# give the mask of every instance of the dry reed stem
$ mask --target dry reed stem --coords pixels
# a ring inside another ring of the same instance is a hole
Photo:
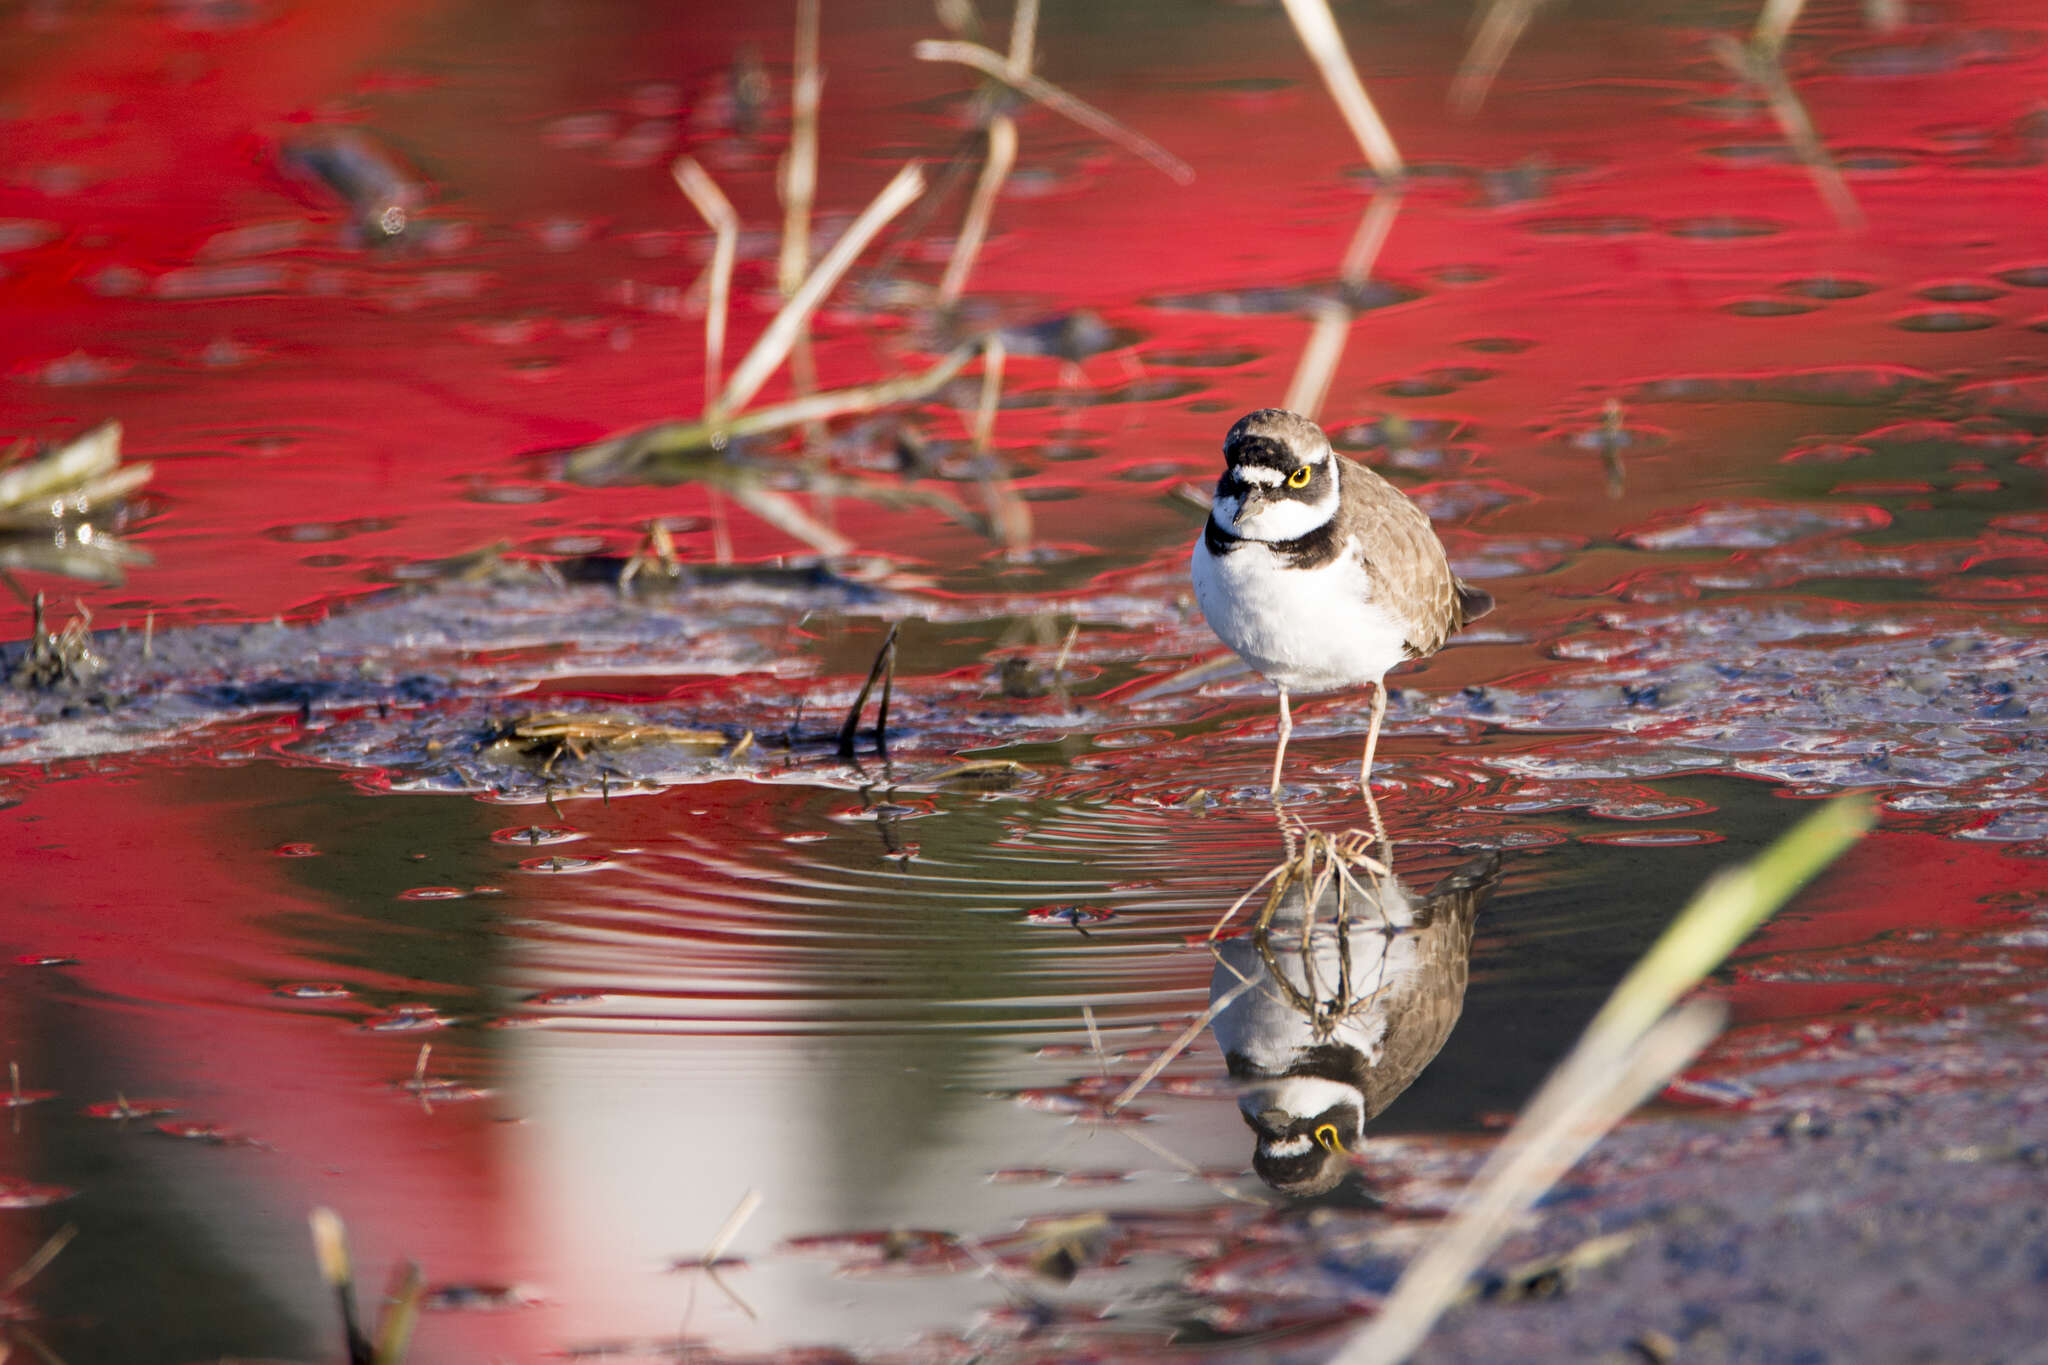
[[[1325,0],[1283,0],[1285,9],[1368,162],[1383,181],[1400,180],[1405,170],[1399,151],[1366,92]]]
[[[720,448],[725,439],[765,434],[815,420],[872,411],[925,398],[951,380],[972,359],[978,348],[971,345],[956,349],[927,370],[868,385],[818,394],[757,410],[716,426],[707,422],[670,422],[602,441],[571,453],[564,462],[564,476],[577,483],[616,477],[650,461]]]
[[[949,310],[956,304],[983,243],[997,196],[1015,162],[1018,140],[1014,119],[998,113],[989,123],[987,154],[956,243],[938,288],[935,301],[939,311]]]
[[[415,1262],[407,1261],[381,1315],[372,1358],[373,1365],[403,1365],[426,1287],[421,1268]]]
[[[1750,40],[1753,49],[1774,61],[1780,55],[1803,8],[1804,0],[1765,0]]]
[[[700,1264],[708,1269],[719,1260],[763,1201],[763,1197],[757,1190],[749,1188],[723,1224],[702,1256]]]
[[[924,191],[925,183],[920,166],[914,161],[906,165],[866,207],[784,305],[735,370],[721,395],[706,411],[707,421],[731,431],[726,415],[742,410],[786,357],[809,317],[880,230]]]
[[[1454,113],[1467,118],[1477,113],[1506,59],[1524,32],[1543,0],[1490,0],[1450,89],[1448,104]]]
[[[1114,1117],[1140,1093],[1207,1028],[1216,1016],[1257,984],[1256,979],[1245,979],[1217,999],[1199,1016],[1107,1106],[1106,1114]]]
[[[1843,230],[1856,232],[1866,225],[1857,200],[1786,75],[1776,51],[1764,51],[1754,44],[1746,45],[1725,35],[1716,35],[1710,40],[1714,52],[1741,78],[1753,84],[1766,96],[1777,124],[1814,181],[1817,190]]]
[[[986,339],[984,347],[984,370],[973,430],[973,443],[977,454],[986,454],[990,449],[1000,397],[1006,356],[1006,349],[998,334],[990,333]]]
[[[849,553],[854,547],[851,540],[807,514],[796,501],[782,492],[761,486],[740,484],[729,488],[732,498],[749,512],[804,543],[821,555],[836,556]],[[731,554],[728,542],[719,563],[730,562]]]
[[[779,180],[784,209],[783,233],[778,261],[778,288],[785,299],[794,295],[808,266],[810,219],[815,194],[818,152],[818,120],[823,78],[819,65],[820,0],[798,0],[792,93],[792,120],[789,146],[783,159]]]
[[[1028,76],[1035,59],[1035,38],[1040,0],[1016,0],[1013,16],[1011,39],[1008,55],[1010,69],[1014,75]]]
[[[1875,817],[1867,799],[1847,798],[1820,808],[1746,864],[1725,869],[1709,880],[1620,983],[1475,1177],[1444,1231],[1406,1270],[1377,1317],[1335,1357],[1335,1365],[1392,1365],[1410,1354],[1517,1218],[1634,1106],[1653,1093],[1716,1036],[1727,1016],[1723,1002],[1698,998],[1672,1010],[1671,1005],[1712,971],[1766,918],[1870,827]]]
[[[0,1287],[0,1297],[11,1297],[50,1264],[79,1233],[76,1224],[67,1224],[53,1234],[14,1271]]]
[[[1318,417],[1345,349],[1353,316],[1352,311],[1336,301],[1325,301],[1316,308],[1314,325],[1282,404],[1286,408],[1314,420]]]
[[[988,516],[991,536],[1009,552],[1017,551],[1030,543],[1033,525],[1029,505],[1018,495],[1005,466],[991,449],[1002,381],[1006,352],[999,336],[991,332],[985,341],[983,382],[972,435],[980,466],[980,484]]]
[[[957,40],[922,40],[913,45],[913,55],[920,60],[957,62],[983,73],[1147,161],[1177,183],[1187,185],[1194,180],[1193,168],[1152,140],[1128,128],[1086,102],[1032,74],[1014,71],[1007,57],[981,45]]]
[[[1501,1145],[1507,1161],[1491,1163],[1452,1219],[1407,1269],[1377,1315],[1334,1356],[1331,1365],[1396,1365],[1419,1347],[1444,1310],[1462,1294],[1471,1276],[1518,1219],[1615,1124],[1656,1091],[1719,1034],[1727,1009],[1720,1001],[1694,1000],[1660,1021],[1630,1054],[1621,1072],[1604,1075],[1597,1090],[1582,1091],[1569,1107],[1557,1109],[1539,1129],[1522,1120]],[[1565,1078],[1562,1068],[1543,1089],[1546,1095]]]
[[[1371,198],[1349,245],[1340,267],[1339,280],[1352,290],[1362,286],[1370,277],[1401,208],[1402,194],[1398,187],[1381,187]]]
[[[705,324],[705,376],[704,403],[708,410],[719,391],[729,314],[731,279],[736,259],[739,219],[732,205],[701,165],[686,155],[673,162],[671,169],[675,182],[716,235],[710,268]]]

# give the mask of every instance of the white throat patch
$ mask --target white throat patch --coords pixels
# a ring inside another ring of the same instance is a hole
[[[1242,499],[1235,495],[1220,496],[1212,503],[1212,512],[1219,525],[1237,536],[1258,541],[1279,541],[1296,539],[1322,526],[1337,511],[1338,499],[1334,488],[1326,498],[1316,503],[1306,503],[1293,498],[1277,497],[1261,503],[1249,515],[1245,512]],[[1278,487],[1282,477],[1275,471],[1255,467],[1244,472],[1249,476],[1271,475],[1273,487]]]

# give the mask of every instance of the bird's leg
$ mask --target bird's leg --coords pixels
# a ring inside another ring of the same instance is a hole
[[[1282,760],[1292,731],[1292,723],[1287,688],[1279,687],[1279,711],[1276,750],[1269,790],[1277,800],[1281,787]]]
[[[1383,864],[1391,868],[1393,859],[1392,848],[1371,787],[1371,773],[1379,733],[1386,709],[1386,690],[1383,680],[1374,684],[1372,712],[1361,764],[1361,790],[1370,815],[1373,831],[1380,844]]]

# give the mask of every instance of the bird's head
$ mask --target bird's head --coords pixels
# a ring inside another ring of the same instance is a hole
[[[1266,409],[1247,414],[1231,428],[1224,441],[1225,468],[1216,489],[1211,512],[1218,525],[1235,536],[1264,541],[1293,540],[1323,525],[1335,512],[1338,504],[1337,461],[1326,435],[1315,422],[1288,410]]]

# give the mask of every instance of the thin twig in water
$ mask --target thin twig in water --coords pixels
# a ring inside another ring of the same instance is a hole
[[[10,1297],[22,1288],[51,1263],[78,1233],[77,1225],[67,1224],[51,1236],[0,1285],[0,1297]]]
[[[956,304],[984,240],[996,198],[1015,161],[1018,140],[1014,121],[1008,115],[998,114],[991,119],[987,132],[987,154],[959,235],[936,294],[935,303],[941,311],[949,309]]]
[[[1032,532],[1032,521],[1029,506],[1017,493],[1006,468],[992,448],[995,420],[999,404],[1006,352],[999,335],[990,332],[985,341],[983,381],[973,431],[980,485],[993,538],[1012,554],[1029,544]]]
[[[1507,57],[1544,0],[1490,0],[1452,84],[1448,102],[1454,113],[1468,117],[1477,113]]]
[[[1108,1073],[1108,1061],[1100,1033],[1091,1007],[1084,1003],[1082,1012],[1092,1051],[1097,1060],[1099,1073],[1106,1077]]]
[[[1208,1008],[1200,1015],[1107,1106],[1106,1113],[1114,1117],[1140,1093],[1207,1028],[1213,1019],[1256,984],[1256,978],[1242,982],[1211,1002]]]
[[[1709,43],[1714,51],[1739,77],[1755,85],[1766,98],[1783,135],[1809,173],[1825,203],[1845,231],[1860,231],[1866,223],[1855,196],[1785,73],[1779,55],[1724,35],[1714,35]]]
[[[1397,147],[1366,92],[1325,0],[1282,0],[1289,17],[1371,167],[1383,181],[1399,181],[1406,170]]]
[[[1344,351],[1354,314],[1340,303],[1326,300],[1317,306],[1313,328],[1283,402],[1284,407],[1314,420],[1319,414]]]
[[[708,410],[719,392],[728,319],[731,279],[736,259],[739,222],[735,209],[708,174],[693,158],[682,156],[670,167],[675,182],[715,233],[705,323],[705,379],[704,402]]]
[[[1402,194],[1398,187],[1383,186],[1372,197],[1351,240],[1340,268],[1339,280],[1347,291],[1356,291],[1369,279],[1401,208]]]
[[[1804,5],[1804,0],[1764,0],[1764,4],[1752,33],[1750,43],[1753,50],[1772,61],[1778,60]]]
[[[918,163],[908,163],[860,214],[781,309],[738,366],[706,418],[731,430],[724,417],[743,409],[788,354],[804,324],[849,267],[884,226],[924,191],[925,181]]]
[[[900,623],[892,623],[867,676],[846,716],[838,735],[838,752],[841,758],[852,758],[859,718],[876,683],[885,674],[893,681],[894,660]],[[886,685],[877,728],[878,747],[885,745],[884,732],[886,724],[887,689]]]
[[[975,453],[985,455],[990,449],[1001,392],[1006,356],[1006,349],[999,335],[992,332],[986,339],[984,350],[984,369],[973,431]]]
[[[953,40],[922,40],[913,45],[913,55],[920,60],[956,62],[968,66],[1007,85],[1029,98],[1142,158],[1180,185],[1192,183],[1194,176],[1192,168],[1152,140],[1128,128],[1086,102],[1037,76],[1012,70],[1008,57],[978,44]]]
[[[701,1264],[707,1268],[713,1266],[724,1254],[763,1201],[763,1198],[757,1190],[749,1188],[711,1241],[701,1259]]]

